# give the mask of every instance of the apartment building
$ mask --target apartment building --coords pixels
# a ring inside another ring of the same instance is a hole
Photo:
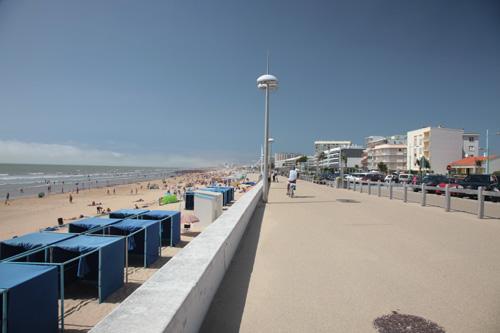
[[[378,164],[382,162],[387,165],[389,171],[403,171],[407,170],[406,164],[407,162],[406,154],[407,148],[406,143],[407,145],[406,135],[395,135],[386,137],[378,136],[372,136],[365,138],[366,149],[363,152],[363,156],[361,162],[363,169],[368,170],[378,170]]]
[[[324,152],[331,149],[339,147],[343,147],[352,145],[352,141],[315,141],[314,144],[314,149],[316,157],[318,155],[322,152]]]
[[[463,136],[463,157],[475,157],[480,156],[479,151],[479,141],[480,135],[476,133],[464,133]]]
[[[274,154],[274,158],[275,162],[276,162],[292,158],[297,157],[303,156],[303,154],[297,153],[282,152],[278,152]]]
[[[350,145],[349,146],[345,146],[333,148],[324,152],[326,158],[322,160],[318,163],[321,168],[330,168],[338,170],[341,166],[346,167],[345,163],[342,160],[341,156],[345,156],[347,160],[347,167],[350,168],[361,167],[361,161],[364,148],[360,146]]]
[[[447,165],[453,161],[460,160],[463,154],[464,140],[464,129],[453,129],[441,127],[427,127],[407,132],[407,168],[418,172],[419,168],[417,160],[424,156],[430,163],[431,168],[435,173],[444,174],[447,172]]]

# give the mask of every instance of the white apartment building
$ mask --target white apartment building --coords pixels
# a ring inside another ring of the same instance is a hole
[[[378,163],[384,163],[389,171],[403,171],[407,170],[407,144],[390,144],[388,143],[375,146],[372,150],[373,153],[372,166],[369,170],[378,170]]]
[[[347,167],[350,168],[361,167],[361,161],[364,148],[359,146],[349,145],[351,146],[339,147],[333,148],[324,152],[327,157],[319,162],[319,166],[322,168],[328,168],[339,169],[342,165],[342,167],[346,167],[345,163],[341,161],[341,155],[345,156],[347,159]]]
[[[436,173],[443,174],[447,173],[447,165],[454,161],[462,159],[463,149],[463,141],[464,129],[453,129],[441,127],[427,127],[407,132],[407,168],[416,171],[420,170],[416,162],[419,159],[423,156],[430,162],[431,169]]]
[[[333,148],[349,146],[353,143],[350,141],[315,141],[314,144],[315,154],[316,156],[320,154],[322,152],[324,152]]]
[[[303,156],[303,154],[297,153],[282,152],[278,152],[274,154],[274,158],[275,162],[292,158],[300,156]]]
[[[406,164],[407,160],[406,155],[407,145],[406,135],[394,135],[386,137],[376,136],[372,136],[365,138],[366,149],[364,150],[361,164],[365,170],[377,170],[379,162],[382,162],[387,165],[389,171],[403,171],[407,170]]]
[[[479,141],[480,135],[476,133],[464,133],[463,136],[463,157],[475,157],[480,156],[479,151]]]

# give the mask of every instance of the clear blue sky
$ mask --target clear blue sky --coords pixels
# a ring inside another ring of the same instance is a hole
[[[256,89],[255,80],[265,69],[266,49],[271,51],[271,70],[280,80],[280,89],[271,96],[271,131],[276,140],[273,150],[312,152],[314,139],[352,140],[362,144],[364,136],[397,134],[426,125],[442,125],[481,133],[483,146],[486,127],[490,129],[493,151],[500,152],[500,109],[500,1],[404,1],[349,0],[341,1],[239,1],[235,0],[213,1],[163,0],[159,1],[95,0],[0,0],[0,154],[0,159],[14,159],[21,154],[30,155],[38,162],[44,154],[65,162],[62,151],[71,150],[92,161],[107,163],[106,156],[113,152],[125,155],[123,163],[175,164],[204,163],[229,159],[247,161],[258,157],[263,134],[263,94]]]

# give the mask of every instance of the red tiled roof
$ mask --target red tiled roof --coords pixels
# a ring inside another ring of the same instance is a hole
[[[480,156],[476,156],[472,157],[467,157],[463,159],[455,161],[449,164],[452,166],[474,166],[476,165],[476,161],[481,161],[481,162],[486,160],[486,157]],[[490,160],[495,158],[495,156],[490,156]]]

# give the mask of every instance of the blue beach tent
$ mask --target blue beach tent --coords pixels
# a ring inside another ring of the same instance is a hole
[[[150,210],[140,209],[122,209],[120,210],[114,211],[109,214],[109,218],[120,219],[131,218],[129,217],[139,216],[149,211]]]
[[[160,220],[161,224],[162,232],[161,230],[162,239],[167,241],[170,246],[175,246],[180,242],[181,222],[181,214],[179,211],[165,210],[152,210],[148,212],[141,215],[141,218],[147,220]]]
[[[41,249],[50,245],[76,236],[73,234],[49,232],[36,232],[34,233],[30,233],[25,235],[0,242],[0,259],[3,260],[30,251],[37,249]],[[23,260],[32,261],[44,261],[44,252],[35,251],[32,255],[23,257]]]
[[[63,277],[65,282],[70,282],[79,279],[91,280],[97,282],[99,301],[100,303],[108,296],[122,286],[124,278],[125,256],[124,251],[125,245],[125,241],[124,237],[103,236],[77,235],[77,236],[55,244],[50,246],[52,254],[52,263],[63,264]]]
[[[24,264],[18,263],[0,263],[0,328],[1,332],[18,333],[34,332],[43,333],[53,333],[58,331],[58,272],[57,267],[53,266]]]
[[[185,194],[185,210],[194,210],[194,192],[192,191],[187,191]]]
[[[228,195],[228,202],[230,202],[234,201],[234,188],[230,186],[209,186],[209,188],[213,188],[220,189],[227,191]]]
[[[158,259],[161,245],[160,242],[160,221],[154,220],[130,219],[126,219],[122,221],[109,226],[109,230],[110,234],[115,235],[127,236],[127,248],[129,253],[139,254],[144,256],[144,267],[146,267],[153,263]]]
[[[76,221],[69,224],[69,233],[81,233],[94,230],[97,232],[101,232],[101,230],[103,234],[107,226],[108,226],[121,221],[121,219],[106,218],[92,217],[93,218],[88,218]]]

